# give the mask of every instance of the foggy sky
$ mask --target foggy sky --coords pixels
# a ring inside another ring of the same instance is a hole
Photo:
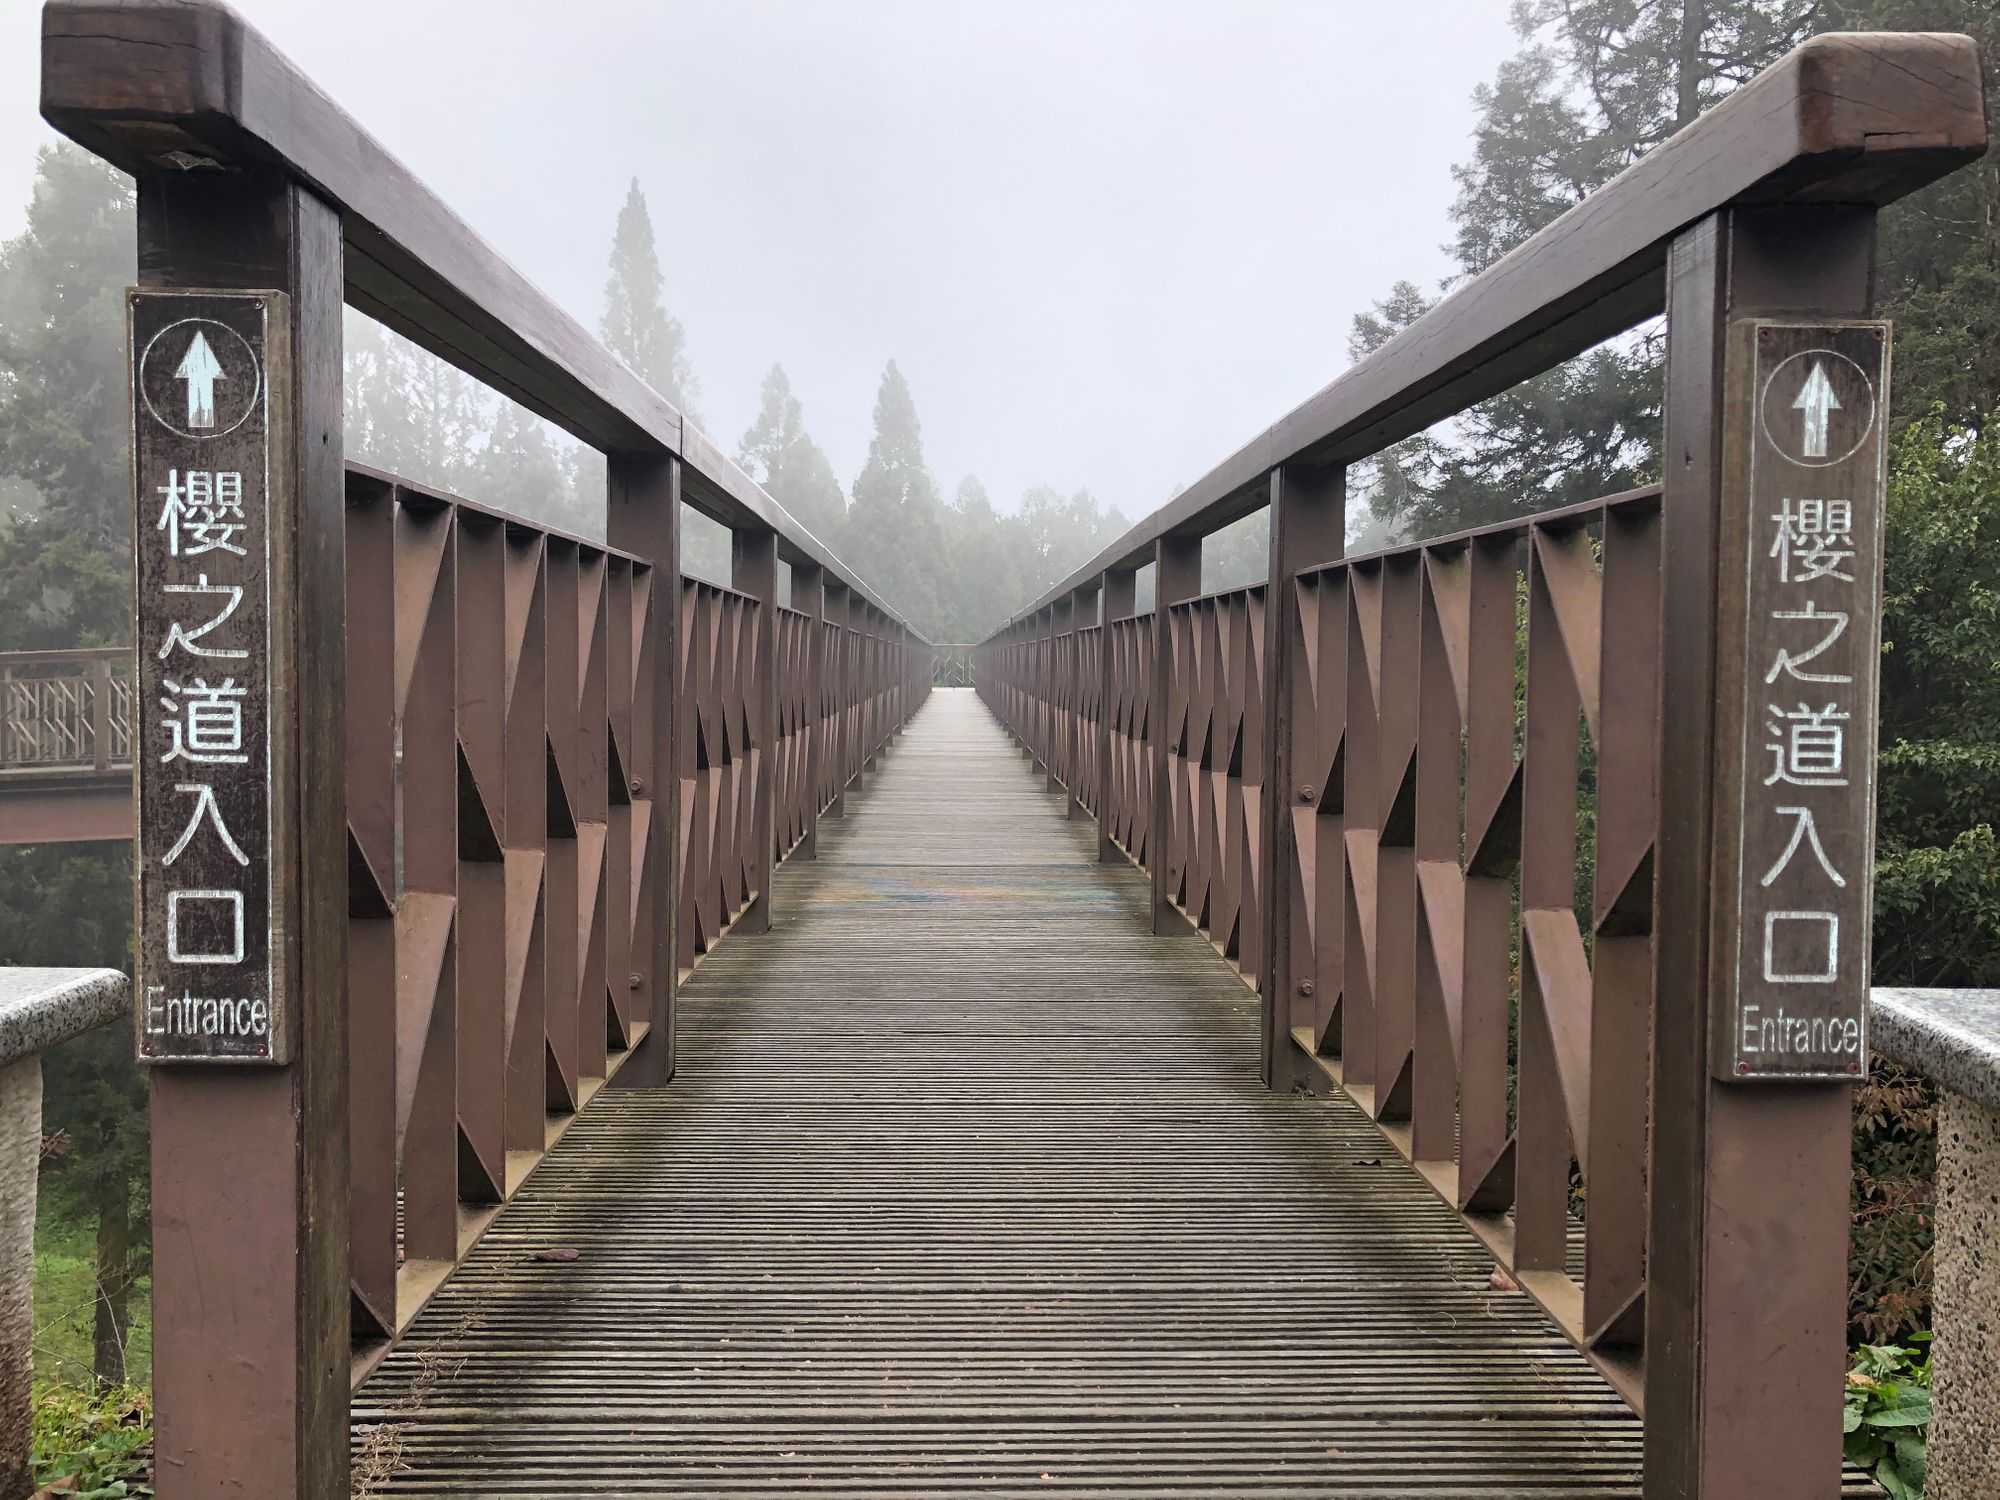
[[[594,330],[612,225],[629,177],[641,179],[662,241],[669,305],[687,327],[703,426],[733,452],[772,361],[785,364],[811,430],[848,486],[865,458],[878,375],[892,356],[909,378],[944,498],[969,471],[1009,510],[1029,484],[1088,489],[1136,520],[1343,369],[1349,319],[1402,276],[1430,285],[1444,272],[1451,163],[1468,155],[1472,92],[1510,48],[1505,0],[1296,0],[1010,0],[784,0],[239,0],[238,8],[516,265]],[[0,236],[19,232],[36,145],[53,137],[36,115],[39,5],[0,0]]]

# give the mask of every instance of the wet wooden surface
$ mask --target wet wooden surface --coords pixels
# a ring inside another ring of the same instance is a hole
[[[670,1089],[606,1094],[578,1122],[356,1400],[357,1482],[385,1495],[636,1495],[1637,1496],[1640,1424],[1523,1297],[1490,1291],[1488,1257],[1347,1102],[1267,1095],[1259,1085],[1256,999],[1200,936],[1152,938],[1144,874],[1096,862],[1095,824],[1075,821],[970,691],[939,691],[819,841],[820,859],[779,871],[769,936],[728,939],[682,991],[682,1069]]]

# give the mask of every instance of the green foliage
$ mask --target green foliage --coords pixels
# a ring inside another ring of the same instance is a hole
[[[98,1395],[70,1387],[54,1386],[36,1390],[33,1401],[31,1437],[33,1478],[38,1485],[58,1486],[75,1500],[121,1500],[154,1494],[151,1482],[152,1407],[147,1392],[133,1387],[118,1387]]]
[[[1929,1361],[1912,1348],[1889,1345],[1863,1345],[1857,1352],[1854,1364],[1847,1375],[1843,1424],[1845,1457],[1873,1476],[1892,1500],[1921,1500],[1926,1476],[1926,1441],[1931,1412]],[[1928,1340],[1928,1334],[1918,1336],[1916,1343]]]
[[[1868,1077],[1854,1092],[1848,1316],[1851,1342],[1885,1343],[1920,1333],[1930,1321],[1930,1286],[1934,1232],[1937,1111],[1935,1091],[1926,1079],[1878,1056]]]
[[[1897,438],[1891,465],[1885,574],[1874,974],[1880,984],[2000,986],[2000,858],[1992,820],[2000,802],[2000,433],[1951,426],[1936,412],[1905,429]]]

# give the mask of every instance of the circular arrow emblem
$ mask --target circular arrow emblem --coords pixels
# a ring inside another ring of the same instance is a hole
[[[1834,466],[1852,456],[1868,438],[1876,418],[1876,397],[1872,381],[1855,361],[1829,348],[1804,349],[1779,362],[1767,379],[1761,396],[1759,417],[1767,439],[1785,459],[1808,469]]]
[[[255,408],[261,392],[261,368],[248,341],[228,325],[212,319],[192,318],[174,322],[152,337],[141,356],[139,388],[149,414],[162,425],[181,436],[196,439],[220,438],[240,426]]]

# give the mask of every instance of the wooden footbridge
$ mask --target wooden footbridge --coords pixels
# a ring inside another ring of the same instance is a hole
[[[1598,1495],[1815,1500],[1840,1492],[1849,1089],[1863,1065],[1888,329],[1869,320],[1876,211],[1986,149],[1978,56],[1963,37],[1821,37],[1731,97],[1207,474],[970,653],[971,692],[847,560],[795,523],[697,429],[544,298],[256,33],[213,0],[56,0],[45,10],[43,106],[49,120],[138,179],[140,286],[131,299],[138,616],[127,747],[136,767],[140,948],[135,1044],[151,1066],[158,1487],[164,1500],[225,1495]],[[1360,558],[1342,555],[1350,465],[1664,312],[1665,470],[1657,487]],[[581,538],[343,460],[341,302],[382,320],[606,454],[607,533]],[[1201,537],[1266,506],[1273,536],[1267,584],[1203,595]],[[732,529],[730,588],[679,575],[683,503]]]

